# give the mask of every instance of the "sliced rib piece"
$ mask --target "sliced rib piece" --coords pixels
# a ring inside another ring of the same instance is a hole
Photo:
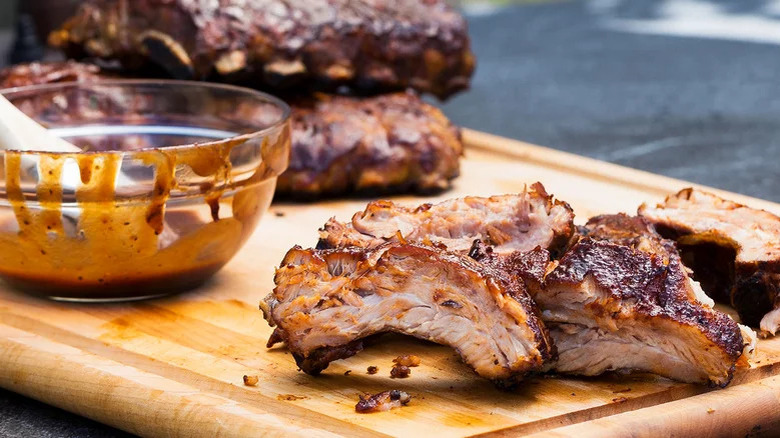
[[[555,253],[564,247],[574,232],[572,209],[567,203],[553,199],[540,183],[535,183],[529,191],[514,195],[493,196],[488,198],[470,197],[445,201],[438,204],[424,204],[415,208],[400,206],[388,201],[377,201],[369,203],[365,210],[354,215],[350,223],[341,223],[333,218],[328,221],[320,232],[319,248],[332,248],[350,246],[375,247],[389,241],[444,244],[450,251],[467,252],[476,238],[493,247],[493,251],[503,255],[518,251],[529,251],[538,246]]]
[[[676,240],[684,261],[694,272],[695,277],[701,282],[705,291],[718,301],[730,304],[736,309],[743,323],[754,327],[759,325],[763,331],[775,334],[780,327],[780,217],[765,211],[753,209],[746,206],[722,199],[713,194],[689,188],[669,197],[664,202],[654,207],[643,205],[639,207],[639,214],[653,222],[661,234]]]
[[[481,242],[475,242],[468,255],[483,263],[513,274],[524,283],[542,311],[542,319],[550,331],[559,353],[559,359],[546,365],[546,369],[558,372],[592,376],[615,370],[641,370],[688,382],[711,382],[722,385],[729,382],[735,363],[747,361],[755,346],[755,336],[749,328],[739,326],[726,315],[712,309],[709,300],[696,290],[696,284],[689,278],[672,242],[662,238],[645,219],[621,215],[596,216],[580,229],[571,246],[560,260],[551,262],[547,251],[538,247],[531,251],[500,255]]]
[[[479,375],[506,387],[516,383],[527,373],[538,369],[555,354],[534,304],[521,284],[512,276],[465,256],[446,252],[440,249],[406,244],[389,244],[370,250],[355,248],[332,250],[306,250],[296,247],[288,252],[275,276],[276,288],[261,304],[266,320],[276,328],[268,344],[285,341],[300,368],[310,374],[316,374],[326,368],[331,361],[350,356],[361,350],[363,339],[384,332],[402,333],[453,347]]]
[[[670,270],[686,272],[687,284],[683,282],[679,283],[679,289],[685,292],[689,299],[697,301],[706,307],[712,308],[715,303],[704,291],[699,283],[693,279],[691,270],[684,265],[675,243],[671,240],[663,238],[648,219],[640,216],[629,216],[622,213],[610,215],[602,215],[591,218],[584,227],[580,227],[580,233],[595,240],[602,240],[636,249],[662,258],[663,263],[668,266]],[[755,332],[747,326],[739,324],[745,346],[739,364],[747,365],[747,361],[753,356],[757,340]]]
[[[93,57],[120,61],[126,69],[162,69],[178,79],[208,79],[222,81],[259,83],[278,88],[291,88],[304,83],[332,89],[344,85],[368,92],[411,87],[443,98],[467,87],[474,68],[465,19],[443,0],[219,0],[87,0],[73,17],[59,30],[52,33],[50,43],[63,49],[72,58]]]
[[[595,240],[602,240],[636,249],[650,254],[654,254],[662,258],[663,263],[673,265],[672,268],[684,271],[688,278],[688,284],[681,284],[681,288],[685,291],[689,298],[697,300],[708,307],[713,307],[714,301],[704,293],[699,283],[691,278],[690,272],[683,264],[674,242],[663,238],[649,221],[639,216],[630,216],[620,213],[620,214],[596,216],[590,219],[585,226],[580,228],[581,235],[589,237]]]
[[[427,193],[439,191],[449,188],[451,180],[459,175],[459,162],[463,149],[460,132],[437,108],[426,103],[414,93],[408,92],[365,98],[323,95],[318,93],[307,99],[298,99],[292,102],[292,147],[289,167],[280,177],[277,183],[277,196],[299,199],[313,199],[327,196],[360,193],[383,193],[410,192]],[[94,65],[73,62],[21,64],[0,71],[0,88],[39,84],[70,80],[89,82],[103,78],[115,78],[116,72],[102,69]],[[48,99],[31,112],[40,113],[53,103]],[[242,114],[242,118],[262,120],[263,114]]]
[[[308,198],[350,193],[435,192],[449,188],[451,180],[459,175],[459,162],[463,149],[460,132],[438,109],[424,102],[416,94],[408,92],[364,98],[317,95],[307,101],[295,101],[292,117],[293,130],[291,159],[288,169],[279,179],[276,193],[299,198]]]
[[[731,318],[701,303],[692,296],[689,279],[680,264],[632,247],[584,237],[572,246],[559,261],[559,265],[546,276],[544,287],[532,291],[559,352],[559,359],[548,367],[557,372],[592,376],[615,370],[635,370],[649,372],[685,382],[708,382],[723,386],[731,380],[733,370],[745,347],[740,327]]]

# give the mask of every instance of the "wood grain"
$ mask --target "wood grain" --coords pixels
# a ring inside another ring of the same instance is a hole
[[[0,286],[0,386],[137,434],[151,436],[413,436],[517,435],[538,433],[574,436],[632,435],[639,428],[653,426],[657,436],[680,432],[696,435],[688,420],[735,433],[750,432],[754,426],[776,427],[780,412],[776,407],[780,380],[780,340],[761,340],[755,367],[739,373],[729,389],[716,391],[644,375],[626,377],[531,379],[515,392],[501,392],[475,376],[448,348],[395,336],[349,359],[336,362],[317,379],[298,372],[290,355],[283,348],[265,349],[270,330],[257,309],[257,302],[272,289],[273,268],[292,244],[315,245],[318,228],[331,216],[347,219],[367,201],[351,199],[309,204],[275,204],[245,248],[215,279],[197,291],[165,299],[120,305],[75,305],[35,299]],[[551,193],[573,204],[580,223],[593,214],[623,211],[633,212],[641,202],[658,202],[667,194],[692,184],[502,138],[467,130],[467,157],[452,191],[428,199],[402,195],[393,200],[413,204],[466,195],[487,195],[522,191],[525,184],[541,180]],[[353,412],[359,393],[401,388],[415,397],[408,407],[366,416]],[[389,379],[392,359],[401,353],[418,354],[424,361],[407,380]],[[780,213],[780,205],[727,193],[728,197]],[[260,381],[256,387],[243,386],[242,375],[257,375]],[[365,373],[369,364],[380,367],[376,376]],[[741,405],[739,416],[729,414]]]

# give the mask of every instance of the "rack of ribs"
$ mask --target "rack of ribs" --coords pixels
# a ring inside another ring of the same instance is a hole
[[[659,232],[666,237],[676,240],[684,261],[694,272],[695,277],[701,282],[705,291],[718,301],[729,304],[736,309],[743,323],[754,327],[759,326],[764,333],[775,334],[780,327],[780,217],[766,211],[754,209],[697,189],[688,188],[666,198],[665,202],[654,207],[645,204],[639,207],[639,214],[654,223]]]
[[[391,243],[373,249],[355,248],[325,250],[293,248],[286,255],[275,275],[276,288],[261,304],[266,320],[276,328],[268,343],[269,347],[284,340],[301,370],[314,375],[326,368],[331,361],[351,356],[361,350],[365,339],[386,332],[401,333],[453,347],[477,374],[505,387],[514,386],[528,373],[538,369],[554,356],[554,350],[534,304],[524,287],[515,277],[464,255],[448,252],[438,247]]]
[[[449,188],[451,180],[459,175],[459,162],[463,149],[460,132],[438,109],[424,102],[415,93],[407,92],[360,98],[317,94],[306,101],[297,100],[293,105],[292,122],[293,126],[291,162],[288,169],[279,179],[277,191],[280,195],[297,198],[312,198],[349,193],[436,192]]]
[[[306,99],[296,98],[292,105],[292,148],[289,168],[280,177],[277,184],[277,196],[298,199],[313,199],[329,196],[358,193],[433,192],[449,188],[451,180],[459,175],[459,162],[463,149],[460,132],[438,109],[424,102],[415,93],[403,92],[364,98],[316,94]],[[5,88],[73,80],[85,82],[117,77],[119,72],[101,69],[96,65],[70,62],[21,64],[0,71],[0,89]],[[40,112],[53,102],[47,100],[44,106],[33,110]],[[262,114],[246,114],[241,117],[255,117],[261,120]]]
[[[609,371],[634,370],[648,372],[685,382],[709,383],[723,387],[731,380],[735,366],[742,357],[745,362],[754,349],[755,337],[751,330],[740,326],[728,316],[713,309],[710,302],[689,278],[672,242],[662,239],[648,222],[641,218],[622,215],[594,217],[581,229],[583,236],[576,240],[545,278],[542,287],[528,283],[532,295],[542,311],[543,319],[558,349],[559,359],[547,366],[555,372],[593,376]]]
[[[475,240],[480,240],[493,247],[493,251],[504,255],[516,251],[529,251],[538,246],[555,253],[563,249],[574,232],[572,209],[567,203],[557,200],[547,193],[540,182],[518,194],[487,197],[468,197],[449,200],[436,204],[424,204],[414,208],[405,207],[383,200],[370,202],[363,212],[356,213],[349,223],[343,223],[331,218],[320,231],[319,248],[334,248],[352,246],[371,248],[389,241],[398,241],[414,243],[443,244],[451,251],[467,253]]]
[[[444,98],[467,87],[474,68],[465,19],[443,0],[256,0],[249,2],[241,0],[87,0],[63,26],[51,34],[49,43],[63,49],[70,58],[92,57],[119,61],[125,70],[162,70],[179,79],[202,79],[257,84],[279,88],[290,88],[315,83],[330,90],[344,85],[363,92],[374,92],[412,88]]]

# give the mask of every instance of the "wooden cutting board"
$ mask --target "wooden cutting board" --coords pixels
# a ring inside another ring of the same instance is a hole
[[[333,363],[322,376],[314,378],[297,371],[292,357],[282,348],[266,349],[264,345],[271,331],[257,309],[257,302],[272,289],[273,268],[293,244],[315,245],[318,229],[331,215],[347,221],[367,200],[341,200],[306,205],[274,204],[245,248],[214,280],[199,290],[167,299],[119,305],[83,305],[56,303],[28,297],[0,286],[0,386],[133,433],[150,436],[416,436],[441,437],[474,435],[617,436],[690,436],[704,433],[738,435],[777,432],[780,418],[780,339],[761,340],[755,367],[739,372],[729,388],[717,390],[646,376],[587,378],[532,378],[516,391],[502,392],[476,376],[448,348],[395,336],[349,359]],[[666,195],[692,184],[473,131],[466,131],[467,155],[453,190],[433,198],[400,197],[395,200],[412,204],[458,196],[501,194],[522,191],[525,184],[541,180],[549,191],[572,205],[580,223],[595,213],[634,212],[641,202],[658,202]],[[408,407],[377,414],[358,414],[353,410],[359,394],[395,388],[405,390],[415,397]],[[391,360],[399,354],[417,354],[423,360],[408,379],[389,379]],[[780,205],[723,192],[729,198],[780,214]],[[243,375],[259,375],[257,387],[243,386]],[[365,373],[369,364],[380,367],[376,376]]]

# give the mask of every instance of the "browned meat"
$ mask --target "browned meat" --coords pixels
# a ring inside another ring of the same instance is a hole
[[[467,87],[474,68],[465,19],[442,0],[220,0],[87,0],[76,14],[61,29],[51,34],[50,43],[65,50],[71,58],[92,57],[119,60],[126,69],[161,68],[174,77],[257,83],[286,88],[313,81],[330,88],[345,85],[370,92],[411,87],[443,98]]]
[[[244,375],[243,378],[244,385],[249,386],[255,386],[257,385],[259,381],[259,377],[255,375]]]
[[[411,396],[406,392],[398,390],[389,390],[373,395],[360,396],[360,399],[355,408],[356,412],[361,413],[370,413],[386,411],[395,408],[408,404],[411,400]]]
[[[635,370],[653,373],[685,382],[708,382],[723,386],[729,382],[736,364],[745,350],[752,354],[752,332],[746,329],[747,339],[743,339],[743,329],[729,317],[701,302],[671,242],[664,241],[646,221],[622,215],[594,217],[582,230],[584,236],[567,251],[558,264],[545,278],[543,287],[529,286],[559,351],[559,359],[547,367],[557,372],[585,375],[595,375],[614,370]]]
[[[37,63],[23,64],[0,70],[0,89],[7,88],[61,82],[87,82],[94,81],[102,77],[110,76],[110,73],[103,72],[98,66],[70,61],[65,62]]]
[[[688,285],[681,286],[691,300],[696,300],[709,307],[714,306],[714,301],[704,293],[699,283],[693,280],[690,275],[690,271],[683,265],[681,259],[674,242],[664,238],[656,231],[654,226],[644,218],[636,216],[629,216],[622,214],[596,216],[590,219],[585,226],[580,228],[580,234],[596,240],[608,241],[619,245],[628,246],[641,251],[661,257],[664,264],[673,264],[675,269],[683,270],[688,275]]]
[[[362,348],[361,339],[384,332],[396,332],[454,347],[476,373],[501,385],[513,385],[529,372],[539,369],[545,361],[553,357],[554,352],[534,305],[521,283],[504,272],[465,256],[453,254],[439,249],[408,244],[388,244],[375,249],[306,250],[295,247],[288,252],[275,275],[276,289],[260,304],[267,321],[276,329],[268,345],[285,340],[301,370],[314,375],[327,367],[329,362],[355,354]]]
[[[780,327],[780,217],[720,198],[713,194],[689,188],[667,198],[664,203],[653,207],[643,204],[639,209],[639,214],[653,222],[661,234],[676,240],[685,264],[693,269],[695,277],[701,282],[705,291],[718,301],[730,304],[737,310],[743,323],[753,326],[759,326],[765,332],[775,334]]]
[[[515,195],[493,196],[488,198],[472,197],[450,200],[437,204],[424,204],[413,209],[397,205],[389,201],[377,201],[369,203],[365,210],[354,215],[350,223],[345,224],[331,218],[320,232],[319,248],[330,248],[350,246],[374,247],[389,241],[401,241],[427,244],[432,243],[444,244],[450,251],[467,252],[476,238],[492,246],[494,251],[500,254],[507,254],[517,251],[529,251],[538,246],[556,252],[564,247],[574,231],[572,210],[565,202],[554,200],[538,182],[528,191]]]
[[[436,108],[423,102],[419,97],[411,93],[397,93],[369,98],[340,97],[317,95],[313,101],[295,104],[292,118],[293,128],[291,161],[288,169],[279,180],[276,193],[297,198],[360,192],[382,193],[397,192],[434,192],[448,188],[451,180],[459,175],[459,160],[463,152],[460,131]]]
[[[411,367],[415,367],[420,366],[421,360],[418,356],[414,355],[404,355],[396,357],[394,360],[393,358],[393,363],[403,366]]]
[[[277,185],[277,195],[291,198],[306,199],[359,192],[383,193],[400,192],[433,192],[448,188],[451,180],[459,175],[459,160],[463,152],[460,131],[436,108],[424,102],[414,93],[396,93],[368,98],[317,95],[305,101],[300,99],[293,103],[291,160],[287,171],[280,176]],[[62,63],[20,65],[0,71],[0,88],[48,83],[63,80],[91,81],[106,77],[114,77],[114,72],[102,70],[92,65],[70,62]]]
[[[550,252],[538,246],[530,251],[516,251],[509,254],[501,255],[495,252],[493,247],[486,244],[480,240],[475,240],[468,253],[470,257],[493,268],[513,275],[532,293],[544,287],[545,278],[557,265],[557,261],[551,261]]]
[[[589,237],[595,240],[602,240],[621,245],[631,247],[652,254],[656,254],[664,258],[665,262],[678,257],[677,251],[674,242],[663,238],[656,231],[652,224],[640,217],[618,214],[596,216],[589,219],[585,226],[579,228],[580,235]]]
[[[392,378],[406,378],[410,376],[411,372],[410,368],[407,366],[399,364],[395,364],[391,369],[390,376]]]

